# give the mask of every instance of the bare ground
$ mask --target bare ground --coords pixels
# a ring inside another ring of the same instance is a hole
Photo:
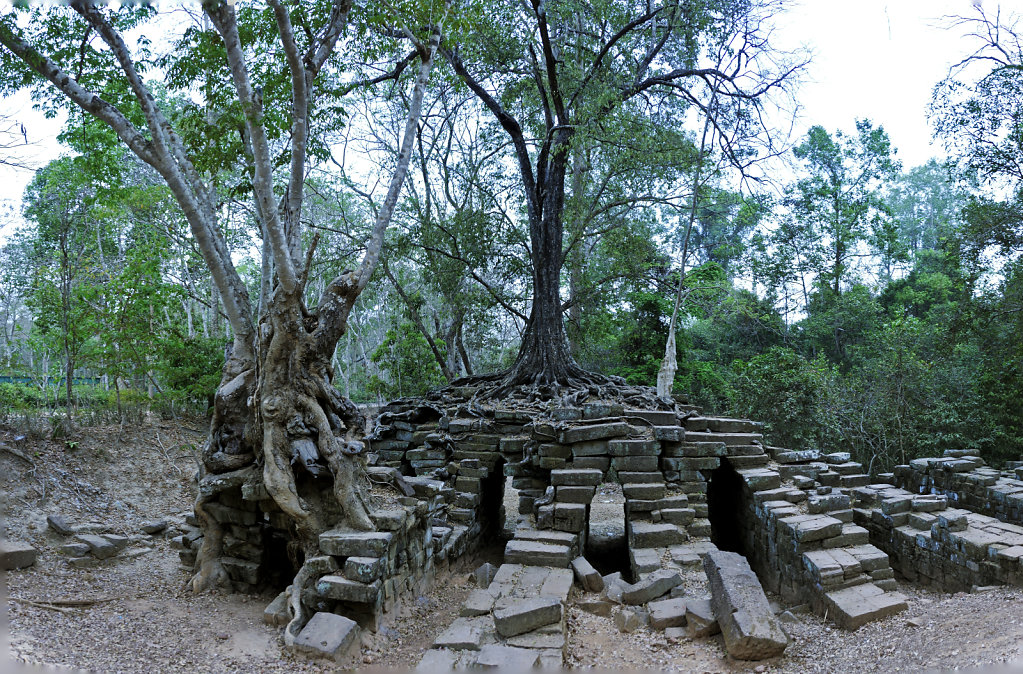
[[[3,531],[6,537],[31,542],[40,552],[38,563],[30,569],[9,572],[5,579],[11,658],[22,663],[115,672],[337,672],[337,666],[294,657],[283,651],[279,630],[262,624],[260,614],[273,595],[222,594],[193,596],[182,589],[189,573],[179,565],[166,537],[141,534],[142,522],[165,517],[179,524],[192,505],[196,465],[190,447],[201,444],[206,424],[154,421],[140,426],[87,428],[71,442],[22,439],[11,429],[0,429],[0,443],[22,454],[35,465],[0,449]],[[626,635],[617,631],[611,618],[590,615],[573,606],[569,612],[568,663],[574,667],[668,670],[690,672],[776,671],[783,672],[911,672],[1005,666],[1012,671],[1023,669],[1023,589],[1003,588],[972,594],[944,594],[903,584],[901,590],[910,596],[910,611],[850,633],[835,628],[818,617],[803,613],[785,627],[794,639],[783,658],[757,663],[736,662],[726,657],[720,639],[668,641],[661,632],[642,630]],[[495,561],[492,549],[440,575],[431,593],[406,599],[379,633],[365,637],[362,662],[351,663],[367,670],[414,667],[422,653],[451,620],[472,588],[467,571],[484,559]],[[65,541],[46,527],[47,514],[60,514],[76,525],[93,521],[132,538],[130,546],[116,557],[87,570],[70,567],[58,547]],[[82,608],[40,606],[49,601],[74,598],[98,602]],[[608,494],[607,517],[620,517]]]

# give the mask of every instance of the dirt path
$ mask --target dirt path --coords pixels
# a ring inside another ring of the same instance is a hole
[[[41,551],[36,567],[7,574],[10,655],[22,662],[112,672],[336,672],[336,666],[293,657],[282,650],[279,630],[261,623],[262,610],[273,596],[222,594],[194,596],[181,590],[188,576],[165,537],[149,537],[139,532],[140,523],[163,516],[179,522],[192,504],[194,463],[188,446],[201,442],[204,425],[161,423],[127,429],[103,428],[87,430],[72,448],[60,442],[16,440],[13,432],[0,430],[0,443],[7,443],[33,460],[36,470],[6,452],[0,452],[3,528],[9,537],[29,541]],[[781,659],[759,663],[741,663],[726,658],[719,639],[668,641],[661,632],[642,630],[624,636],[609,617],[597,617],[570,606],[568,664],[579,667],[707,672],[768,671],[797,672],[896,672],[979,667],[1015,662],[1023,664],[1023,590],[1003,588],[975,594],[942,594],[904,585],[899,589],[910,596],[910,611],[850,633],[835,629],[816,616],[798,614],[798,623],[786,625],[794,641]],[[365,637],[362,668],[413,668],[423,651],[454,617],[473,586],[467,579],[473,563],[498,560],[496,547],[442,575],[430,594],[406,600],[378,634]],[[128,548],[114,559],[92,568],[73,569],[57,549],[65,541],[46,528],[45,516],[57,512],[74,523],[95,522],[132,537]],[[70,598],[110,599],[86,608],[55,611],[28,602]],[[608,494],[608,516],[619,517]]]

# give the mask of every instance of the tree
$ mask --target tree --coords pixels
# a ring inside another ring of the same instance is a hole
[[[88,299],[89,289],[102,281],[90,219],[94,194],[78,163],[70,157],[52,162],[38,173],[25,191],[25,215],[37,224],[33,240],[35,267],[31,300],[37,316],[35,327],[42,339],[61,354],[64,365],[63,374],[69,420],[74,409],[73,386],[75,371],[80,365],[87,343],[97,329],[97,312]]]
[[[766,38],[765,16],[778,7],[737,2],[700,4],[669,2],[653,6],[648,3],[546,3],[535,0],[527,3],[501,2],[487,7],[488,19],[479,21],[471,41],[445,43],[441,52],[456,74],[489,110],[509,137],[523,190],[532,270],[532,305],[518,355],[498,391],[522,384],[544,387],[549,395],[558,385],[601,383],[603,378],[590,376],[575,363],[570,351],[562,319],[561,278],[567,171],[575,143],[606,126],[613,127],[621,115],[635,112],[653,124],[673,121],[674,103],[701,104],[700,87],[713,87],[722,99],[747,104],[733,129],[717,134],[723,151],[742,168],[750,159],[728,143],[743,123],[756,123],[765,97],[784,86],[802,64],[775,63]],[[737,69],[727,72],[703,63],[700,49],[722,29],[734,36]],[[667,120],[657,118],[662,110]]]
[[[106,124],[131,151],[163,178],[186,218],[194,241],[211,273],[234,337],[217,396],[210,437],[202,454],[206,470],[217,475],[260,464],[263,484],[276,504],[293,521],[300,560],[315,557],[318,533],[341,522],[360,529],[372,528],[362,476],[362,419],[355,407],[332,387],[332,357],[356,300],[368,284],[379,259],[381,245],[408,168],[416,126],[446,13],[445,5],[416,5],[416,16],[375,15],[364,9],[363,26],[396,24],[403,39],[414,46],[416,68],[398,157],[358,268],[341,274],[327,284],[314,308],[307,307],[303,296],[316,239],[305,245],[302,219],[304,188],[318,99],[325,86],[344,78],[336,52],[350,21],[351,3],[347,0],[287,6],[271,0],[269,13],[212,0],[202,7],[214,30],[191,30],[185,42],[196,46],[185,54],[219,78],[223,124],[206,130],[232,136],[242,152],[259,226],[268,252],[262,273],[273,289],[257,315],[218,221],[222,203],[209,178],[218,164],[186,142],[173,110],[144,78],[151,60],[143,42],[133,53],[123,34],[154,14],[151,8],[127,7],[115,12],[87,2],[73,2],[69,9],[35,10],[29,22],[19,20],[22,14],[7,14],[0,22],[0,70],[6,90],[32,85],[50,105],[72,104]],[[195,510],[205,534],[192,587],[196,592],[228,580],[222,561],[224,530],[205,507],[216,496],[213,487],[201,487]],[[292,465],[331,477],[334,506],[324,507],[299,497],[299,482],[309,480]],[[290,644],[308,616],[300,595],[311,574],[305,565],[298,571],[290,601],[295,616],[285,633]],[[281,59],[282,68],[268,71],[260,57],[269,54]],[[276,155],[271,148],[271,138],[285,138]],[[274,188],[278,167],[284,179]]]
[[[889,265],[883,272],[890,279],[890,264],[897,256],[889,234],[892,219],[880,188],[898,175],[899,166],[884,127],[875,128],[869,120],[856,120],[856,135],[849,136],[838,130],[833,136],[821,126],[812,127],[803,142],[794,149],[795,157],[803,162],[806,175],[789,190],[786,200],[809,259],[816,263],[820,288],[828,288],[835,297],[842,292],[843,283],[853,280],[853,264],[856,258],[866,256],[860,245],[868,240],[874,242],[874,248]]]

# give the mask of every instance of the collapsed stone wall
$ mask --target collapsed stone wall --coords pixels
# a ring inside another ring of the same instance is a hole
[[[843,627],[853,629],[869,621],[904,610],[907,605],[903,596],[897,592],[893,573],[887,555],[869,542],[869,531],[854,523],[847,488],[820,484],[819,480],[834,481],[834,475],[849,476],[848,482],[862,481],[862,466],[855,464],[859,472],[853,473],[847,454],[838,453],[821,457],[818,452],[804,453],[800,458],[785,450],[773,449],[774,456],[790,462],[781,466],[736,469],[743,486],[738,496],[744,517],[739,518],[744,550],[765,588],[780,595],[783,601],[808,604],[818,614],[828,613]],[[797,458],[807,459],[803,465],[795,464]],[[809,460],[823,458],[823,462]]]
[[[1023,525],[1023,467],[1016,467],[1016,461],[1004,472],[986,466],[976,452],[969,450],[947,450],[941,458],[923,458],[912,461],[907,465],[896,466],[888,481],[895,486],[919,494],[943,494],[955,505],[973,512],[986,514],[1005,522]]]
[[[975,587],[996,584],[1023,585],[1023,530],[1020,507],[1023,502],[1023,483],[1019,480],[1021,469],[1013,463],[1005,473],[985,466],[983,461],[971,450],[947,450],[944,457],[917,459],[884,476],[891,484],[874,484],[853,490],[856,521],[869,530],[872,542],[889,553],[894,568],[908,580],[932,586],[945,591],[968,591]]]

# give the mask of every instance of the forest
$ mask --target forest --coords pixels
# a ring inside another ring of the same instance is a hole
[[[661,374],[675,396],[712,412],[762,420],[770,445],[850,452],[874,472],[948,449],[975,448],[990,462],[1023,456],[1023,262],[1023,46],[1008,16],[981,8],[948,24],[974,51],[934,87],[929,119],[949,158],[905,166],[880,119],[858,119],[853,126],[787,134],[812,62],[805,51],[783,51],[771,43],[773,17],[785,7],[774,0],[504,2],[272,0],[265,4],[207,2],[168,13],[143,5],[9,9],[0,17],[0,87],[7,96],[28,88],[40,113],[64,118],[61,157],[36,168],[0,254],[0,420],[57,433],[96,421],[127,423],[150,410],[167,416],[210,414],[218,391],[240,377],[248,391],[264,386],[263,424],[277,423],[269,389],[296,388],[287,404],[337,430],[347,402],[376,403],[420,394],[471,377],[500,374],[503,390],[532,385],[549,398],[553,390],[613,382],[655,387]],[[230,466],[233,407],[215,414],[214,437]],[[16,145],[21,132],[7,119],[1,153]],[[296,385],[292,359],[310,375]]]

